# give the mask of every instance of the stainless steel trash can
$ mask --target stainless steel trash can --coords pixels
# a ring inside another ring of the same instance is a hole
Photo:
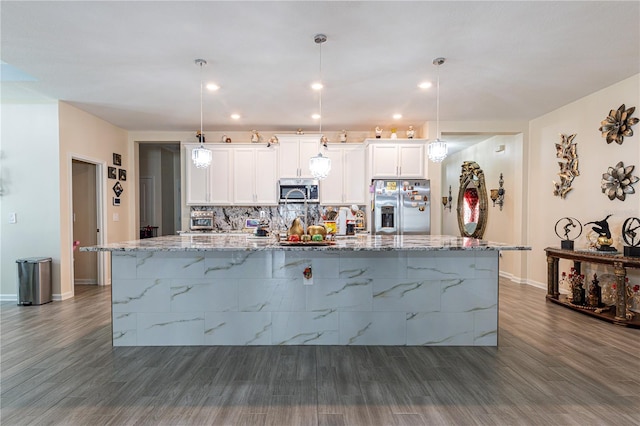
[[[39,305],[51,302],[52,298],[51,267],[52,258],[38,257],[26,258],[16,260],[18,271],[17,277],[18,279],[18,305]]]

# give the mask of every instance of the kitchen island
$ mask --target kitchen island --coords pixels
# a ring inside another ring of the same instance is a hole
[[[447,236],[362,236],[338,240],[331,246],[283,246],[274,239],[245,236],[212,235],[169,236],[80,248],[84,251],[111,251],[113,346],[220,345],[459,345],[496,346],[498,325],[498,265],[500,250],[525,250],[529,248],[466,238]]]

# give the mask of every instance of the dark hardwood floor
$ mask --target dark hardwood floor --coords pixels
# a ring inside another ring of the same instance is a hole
[[[78,425],[415,425],[519,425],[640,425],[640,330],[629,329],[596,320],[545,301],[545,291],[501,280],[499,348],[449,347],[338,347],[334,346],[250,347],[159,347],[111,348],[110,289],[77,285],[74,299],[40,306],[19,307],[12,303],[1,303],[1,377],[0,424],[5,425],[57,424]]]

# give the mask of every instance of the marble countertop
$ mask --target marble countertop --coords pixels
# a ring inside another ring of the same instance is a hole
[[[336,240],[334,245],[322,246],[284,246],[279,244],[274,237],[255,237],[251,235],[242,238],[236,235],[204,234],[202,235],[176,235],[113,243],[79,248],[80,251],[90,252],[103,251],[115,252],[152,251],[255,251],[278,250],[351,251],[389,251],[396,250],[419,251],[483,250],[530,250],[530,247],[461,237],[442,235],[431,235],[379,236],[363,235],[350,238],[340,238]]]

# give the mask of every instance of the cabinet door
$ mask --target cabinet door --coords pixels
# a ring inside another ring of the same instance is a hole
[[[425,178],[424,170],[425,158],[424,145],[420,144],[421,145],[398,145],[398,155],[399,177]]]
[[[344,150],[340,147],[334,147],[330,145],[330,149],[321,151],[323,155],[331,159],[331,169],[329,175],[324,179],[320,181],[320,201],[322,205],[333,204],[342,204],[344,201],[344,193],[343,189],[344,177],[344,170],[345,166],[344,159]]]
[[[237,148],[234,150],[233,171],[233,196],[234,204],[250,205],[255,203],[255,150],[252,148]]]
[[[294,178],[299,177],[299,147],[298,140],[287,140],[281,139],[279,145],[279,178]]]
[[[270,147],[272,148],[257,148],[255,151],[255,161],[254,165],[255,177],[255,201],[260,205],[278,205],[277,191],[278,155],[278,148]]]
[[[202,169],[198,168],[193,164],[192,157],[192,150],[200,145],[185,145],[185,201],[187,205],[204,205],[209,204],[208,192],[209,178],[209,172],[208,168]]]
[[[359,146],[355,147],[344,147],[344,160],[343,175],[344,183],[343,187],[344,194],[343,199],[345,204],[365,204],[365,196],[368,186],[365,174],[365,151],[363,147]]]
[[[309,160],[320,152],[319,145],[319,138],[314,137],[310,139],[304,139],[299,141],[299,155],[298,153],[299,175],[300,177],[309,178],[313,178],[310,172],[309,167]]]
[[[396,177],[398,175],[397,152],[397,145],[393,145],[375,145],[371,146],[371,151],[372,159],[371,163],[372,167],[372,178]]]
[[[232,152],[231,148],[219,148],[215,147],[208,149],[212,149],[212,163],[209,167],[209,204],[220,205],[228,205],[232,204],[231,183],[231,172]]]

